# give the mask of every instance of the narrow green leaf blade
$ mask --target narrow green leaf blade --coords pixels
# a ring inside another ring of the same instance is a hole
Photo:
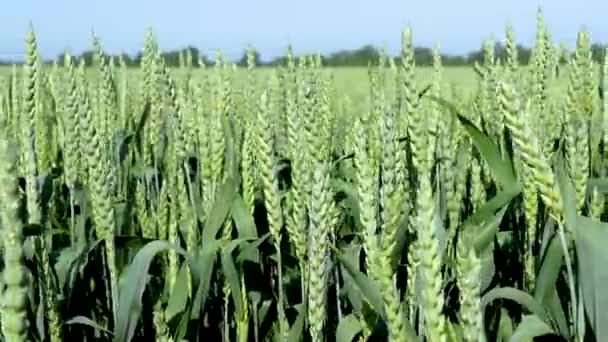
[[[449,109],[458,119],[465,129],[475,145],[495,175],[499,183],[506,189],[512,188],[518,186],[518,183],[513,164],[510,158],[503,158],[498,145],[493,142],[492,139],[475,126],[476,125],[460,113],[455,105],[442,98],[437,97],[430,95],[429,99]]]
[[[530,294],[518,289],[510,287],[502,287],[498,288],[492,289],[481,298],[481,302],[482,312],[484,312],[487,305],[491,302],[498,299],[505,299],[513,301],[519,304],[530,312],[545,320],[547,317],[546,313],[542,305],[533,298]]]
[[[207,241],[205,245],[192,261],[191,266],[192,274],[194,283],[199,284],[195,293],[192,306],[191,317],[194,319],[198,319],[202,309],[205,307],[211,285],[211,279],[215,266],[215,262],[220,245],[219,241],[213,239],[212,241]]]
[[[546,254],[538,274],[536,283],[534,296],[537,301],[544,302],[551,296],[555,287],[564,259],[563,250],[558,236],[554,236],[548,246]]]
[[[75,316],[64,323],[67,325],[79,324],[88,326],[97,330],[103,331],[109,335],[113,336],[113,333],[109,330],[100,325],[100,324],[89,318],[84,316]]]
[[[524,342],[533,341],[534,338],[554,333],[553,329],[542,320],[538,317],[534,315],[525,315],[520,323],[509,340],[509,342]]]
[[[307,311],[307,307],[305,303],[303,303],[296,306],[296,307],[299,312],[297,317],[294,323],[291,328],[288,336],[287,341],[292,342],[298,342],[302,341],[303,334],[306,315]]]
[[[239,238],[257,238],[257,232],[254,220],[248,211],[245,203],[243,199],[240,195],[236,195],[232,204],[231,211],[231,215],[237,229]]]
[[[167,321],[171,320],[177,315],[185,310],[187,305],[189,293],[188,292],[188,272],[187,263],[183,263],[178,273],[177,278],[175,285],[171,291],[170,297],[165,312],[165,316]]]
[[[608,284],[608,251],[608,224],[602,222],[598,222],[586,217],[579,216],[577,226],[575,230],[575,243],[578,259],[578,273],[579,283],[581,287],[585,310],[597,340],[602,341],[608,339],[608,293],[605,289],[606,284]]]
[[[504,342],[508,341],[514,333],[513,322],[506,309],[502,308],[501,310],[498,330],[497,335],[497,342]]]
[[[336,342],[352,342],[355,337],[360,333],[362,329],[360,320],[352,314],[350,314],[343,318],[339,323],[337,327],[336,334]]]
[[[217,234],[229,213],[237,190],[236,182],[233,178],[229,178],[222,185],[211,210],[211,214],[207,218],[204,225],[202,237],[204,242],[215,240]]]
[[[119,287],[119,298],[116,328],[115,342],[130,342],[133,337],[138,322],[141,314],[142,306],[142,296],[146,286],[149,267],[153,259],[158,253],[172,249],[182,254],[187,254],[182,249],[173,245],[166,241],[153,241],[144,246],[136,255],[132,263],[129,265],[126,276],[126,281]]]
[[[475,145],[495,175],[499,183],[505,188],[510,188],[518,184],[513,165],[510,159],[504,159],[501,155],[499,147],[484,133],[480,130],[469,120],[460,114],[458,117],[460,122],[464,127]]]
[[[237,317],[244,317],[244,312],[241,289],[239,273],[234,263],[231,251],[227,250],[228,251],[223,252],[221,258],[221,262],[224,275],[230,287],[231,291],[231,296],[233,300]]]
[[[378,286],[370,279],[364,274],[349,260],[341,255],[338,258],[354,281],[357,286],[361,291],[367,300],[378,313],[382,316],[384,316],[384,308],[382,298]]]

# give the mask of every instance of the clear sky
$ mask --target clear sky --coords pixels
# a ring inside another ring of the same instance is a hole
[[[498,39],[502,38],[506,22],[513,24],[519,42],[530,46],[534,39],[536,10],[539,5],[544,9],[546,21],[556,41],[564,41],[572,46],[578,30],[584,27],[591,31],[593,41],[608,42],[608,0],[549,0],[541,1],[519,0],[418,0],[414,1],[400,0],[291,0],[226,0],[206,1],[184,0],[164,1],[118,0],[85,1],[79,0],[15,0],[6,2],[0,12],[0,57],[10,55],[19,56],[23,51],[23,39],[31,21],[37,34],[40,50],[45,58],[54,57],[68,47],[77,54],[90,46],[91,29],[102,39],[105,49],[113,53],[123,51],[133,54],[141,48],[146,27],[151,26],[157,35],[162,49],[176,49],[190,44],[211,55],[217,48],[230,57],[239,57],[247,44],[251,44],[259,50],[264,60],[283,53],[288,43],[292,44],[296,53],[320,51],[324,53],[358,47],[370,43],[393,52],[399,51],[401,29],[408,23],[412,26],[415,45],[431,46],[438,41],[444,53],[461,54],[479,47],[483,39],[493,34]]]

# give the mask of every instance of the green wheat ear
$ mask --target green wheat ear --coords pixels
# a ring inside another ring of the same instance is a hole
[[[8,142],[4,138],[0,138],[0,180],[3,185],[0,189],[0,216],[3,230],[4,260],[3,281],[5,288],[2,294],[2,313],[1,318],[3,334],[7,341],[28,341],[28,336],[29,323],[27,315],[28,301],[27,297],[28,289],[26,278],[26,269],[24,265],[23,232],[23,225],[18,216],[20,202],[14,156],[10,154]]]
[[[447,336],[446,326],[446,322],[443,312],[444,297],[443,290],[443,283],[441,269],[442,264],[439,252],[439,241],[435,232],[434,213],[435,208],[434,199],[430,178],[430,172],[426,171],[420,179],[421,184],[418,195],[418,216],[416,222],[418,233],[417,249],[418,249],[419,266],[424,285],[424,289],[422,295],[422,306],[424,318],[426,336],[432,341],[446,341]]]
[[[65,129],[64,134],[64,149],[65,153],[64,160],[64,166],[66,182],[73,189],[79,177],[78,171],[82,165],[80,145],[80,122],[79,95],[76,77],[73,62],[70,53],[66,51],[65,58],[65,67],[67,70],[67,97],[65,101],[65,111],[63,120]]]
[[[561,194],[557,188],[553,172],[548,162],[541,153],[537,138],[525,119],[522,115],[526,114],[527,110],[522,110],[521,106],[514,90],[507,83],[502,83],[501,88],[501,103],[505,120],[505,124],[512,134],[517,151],[519,153],[540,193],[542,200],[549,209],[551,213],[560,223],[563,217],[563,210]]]
[[[327,166],[323,164],[319,164],[316,168],[312,177],[314,186],[311,193],[310,221],[311,219],[309,238],[310,245],[309,250],[309,282],[308,305],[308,315],[310,322],[310,331],[313,341],[324,341],[324,336],[323,329],[326,323],[327,317],[327,268],[329,247],[328,242],[329,234],[331,230],[331,225],[329,213],[331,205],[332,197],[329,188],[329,174],[327,170]]]
[[[517,47],[517,43],[513,27],[509,24],[506,28],[506,47],[505,47],[507,54],[506,69],[507,67],[507,79],[514,84],[518,84],[517,83],[519,64],[519,52]]]
[[[467,248],[466,241],[458,241],[457,266],[456,265],[457,279],[460,291],[460,318],[462,322],[461,326],[463,331],[464,342],[474,342],[483,341],[482,309],[480,301],[481,291],[481,284],[480,280],[481,268],[481,263],[479,258],[473,248]]]
[[[284,304],[282,276],[281,243],[282,237],[283,215],[276,171],[276,159],[274,147],[274,140],[271,119],[271,114],[273,109],[271,101],[268,97],[268,92],[263,92],[260,98],[260,106],[258,110],[256,132],[256,145],[259,149],[259,170],[263,188],[264,202],[266,207],[270,233],[274,247],[278,255],[278,289],[279,297],[278,301],[279,319],[280,330],[282,335],[287,333],[287,323],[284,310]]]
[[[40,94],[38,90],[39,84],[39,67],[37,66],[39,62],[36,43],[36,38],[34,32],[30,31],[27,35],[26,40],[26,58],[23,77],[25,85],[24,94],[23,119],[25,120],[22,124],[22,135],[23,139],[22,143],[24,159],[24,163],[27,188],[26,187],[27,203],[27,207],[30,223],[40,223],[41,219],[41,212],[39,206],[39,194],[38,194],[36,178],[38,174],[36,154],[36,132],[35,127],[40,126],[37,124],[40,98]]]

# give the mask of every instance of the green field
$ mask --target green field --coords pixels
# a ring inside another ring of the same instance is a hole
[[[416,67],[410,28],[403,30],[402,62],[389,69],[385,60],[372,61],[370,68],[328,68],[314,56],[288,56],[286,66],[258,69],[251,49],[246,68],[221,59],[207,69],[194,68],[186,55],[180,68],[168,68],[151,31],[147,33],[141,66],[133,68],[107,57],[98,38],[94,38],[95,65],[87,68],[67,55],[62,64],[42,65],[34,32],[27,33],[25,64],[0,70],[0,163],[1,295],[0,317],[2,341],[159,341],[315,341],[467,342],[494,341],[605,341],[608,334],[607,250],[608,236],[605,193],[608,189],[608,77],[608,57],[601,65],[593,61],[589,33],[579,32],[576,49],[558,78],[555,72],[560,60],[539,15],[539,33],[530,64],[519,65],[514,34],[507,28],[506,58],[496,59],[493,40],[485,41],[484,61],[475,68],[442,67],[440,51],[435,51],[433,67]]]
[[[354,107],[366,106],[366,100],[369,95],[369,68],[357,67],[326,68],[331,75],[335,89],[342,96],[354,101]],[[448,97],[455,88],[460,95],[473,96],[479,86],[478,78],[472,66],[444,67],[442,71],[442,88]],[[424,88],[432,83],[433,68],[424,66],[415,68],[415,83],[420,88]],[[568,83],[568,68],[563,65],[560,77],[550,83],[550,92],[565,93]],[[255,70],[256,77],[262,80],[267,80],[272,73],[272,68],[262,68],[262,70]],[[9,81],[12,67],[3,65],[0,69],[0,77],[4,78],[5,82]],[[247,71],[238,69],[235,81],[241,87],[246,80]],[[141,71],[135,69],[129,69],[129,78],[141,78]],[[194,70],[192,75],[195,79],[209,73],[208,71]],[[179,70],[173,70],[173,75],[179,79],[185,74]],[[96,77],[96,70],[92,69],[87,71],[90,77]],[[390,91],[394,91],[394,84],[387,82],[387,87]]]

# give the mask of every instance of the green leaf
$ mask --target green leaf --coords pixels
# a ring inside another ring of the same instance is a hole
[[[606,266],[608,262],[608,224],[602,222],[598,222],[586,217],[579,216],[577,226],[574,230],[575,236],[575,243],[577,254],[577,260],[579,285],[582,290],[582,297],[586,313],[589,319],[590,324],[595,334],[596,340],[603,341],[608,339],[608,293],[605,289],[606,284],[608,284],[608,270]]]
[[[380,314],[366,301],[362,301],[362,308],[360,316],[365,327],[367,327],[373,330],[377,327],[379,322],[381,318]],[[403,322],[409,322],[409,318],[404,316],[404,318]],[[404,315],[407,314],[404,309]]]
[[[502,186],[504,188],[510,188],[518,184],[513,165],[511,159],[504,159],[502,156],[498,145],[493,142],[487,135],[480,130],[469,120],[463,116],[459,115],[459,120],[471,138],[473,142],[495,175],[498,181]]]
[[[481,270],[480,279],[482,292],[490,285],[495,274],[494,255],[494,241],[499,229],[501,223],[512,199],[519,193],[519,189],[513,190],[512,189],[498,194],[478,210],[463,223],[462,234],[462,242],[468,248],[474,248],[481,261]]]
[[[515,191],[505,191],[498,194],[480,208],[463,223],[463,232],[467,246],[472,244],[478,254],[483,253],[492,243],[509,204],[513,198],[519,194],[519,190]],[[480,231],[479,226],[485,227]]]
[[[191,314],[193,319],[198,319],[201,309],[205,307],[211,284],[211,279],[215,265],[216,258],[218,251],[221,246],[219,241],[213,239],[206,242],[204,246],[197,254],[192,261],[191,270],[194,282],[198,285],[194,296]]]
[[[477,232],[476,236],[473,240],[474,247],[476,251],[480,254],[488,249],[492,244],[508,207],[504,206],[501,210],[492,217],[491,220],[487,221],[483,230]]]
[[[479,254],[481,267],[480,272],[480,287],[481,291],[485,291],[491,284],[496,272],[496,268],[494,260],[494,246],[495,245],[491,244],[484,250]]]
[[[572,333],[563,307],[561,298],[559,296],[557,289],[554,289],[552,295],[547,303],[543,303],[547,309],[551,316],[554,322],[553,326],[557,326],[559,332],[561,336],[566,337],[570,337]]]
[[[568,325],[563,307],[557,293],[556,284],[560,274],[564,261],[563,251],[559,236],[554,235],[551,239],[546,250],[545,256],[537,275],[534,294],[535,300],[545,306],[549,315],[562,336],[567,336],[570,334]]]
[[[302,337],[303,333],[305,320],[307,312],[307,307],[305,302],[295,306],[299,313],[294,323],[291,328],[288,336],[287,341],[292,342],[297,342],[302,341]]]
[[[228,178],[221,187],[211,210],[211,214],[207,218],[204,225],[203,236],[203,242],[215,240],[218,232],[225,221],[230,211],[237,190],[236,181],[232,178]]]
[[[559,238],[559,236],[555,235],[550,242],[543,262],[537,276],[534,296],[537,301],[543,303],[552,295],[555,288],[558,277],[564,261],[563,250]]]
[[[545,320],[546,320],[547,316],[545,311],[541,304],[534,299],[530,294],[518,289],[510,287],[502,287],[500,288],[496,288],[491,290],[482,297],[481,300],[482,313],[485,312],[485,308],[488,304],[497,299],[505,299],[513,301],[519,304],[530,312]]]
[[[509,342],[532,342],[534,338],[554,333],[553,329],[542,320],[538,317],[534,315],[526,315],[522,317],[522,320],[509,340]]]
[[[68,277],[70,270],[73,266],[75,261],[77,261],[86,250],[87,249],[81,248],[80,249],[67,247],[60,250],[54,267],[58,282],[59,282],[59,287],[63,288],[65,283],[68,281]]]
[[[508,341],[514,333],[513,323],[506,309],[502,308],[501,310],[498,330],[497,333],[497,342]]]
[[[191,310],[189,310],[182,314],[181,316],[177,327],[175,333],[175,341],[183,341],[183,340],[186,335],[188,331],[189,323],[191,319],[192,315],[191,314]]]
[[[254,220],[250,214],[243,199],[240,195],[236,195],[232,204],[231,211],[231,215],[237,229],[239,238],[257,238],[257,232]]]
[[[231,294],[235,307],[237,317],[244,317],[244,305],[242,299],[241,287],[240,281],[240,277],[233,260],[232,254],[232,250],[228,249],[222,253],[221,260],[222,267],[224,275],[229,285],[231,290]]]
[[[444,99],[433,96],[429,96],[430,99],[449,109],[452,113],[456,115],[477,148],[493,172],[496,176],[496,178],[503,188],[508,189],[518,186],[518,183],[513,164],[510,158],[504,158],[501,154],[499,146],[492,141],[493,140],[480,130],[468,119],[459,112],[455,105]]]
[[[166,320],[169,321],[173,319],[177,315],[185,310],[188,302],[189,291],[188,290],[188,271],[187,263],[183,263],[178,273],[176,282],[174,286],[171,290],[169,299],[165,313]]]
[[[148,277],[148,272],[151,262],[158,253],[172,249],[181,254],[187,255],[185,251],[178,247],[173,245],[166,241],[153,241],[144,246],[137,254],[127,270],[126,281],[119,287],[119,297],[116,327],[116,334],[114,338],[114,342],[130,342],[134,334],[141,314],[142,306],[142,296],[146,286]]]
[[[359,270],[357,266],[355,265],[349,260],[341,255],[339,255],[338,258],[340,262],[344,265],[346,270],[367,300],[378,313],[382,316],[384,316],[384,308],[382,299],[380,291],[376,283],[375,283]]]
[[[570,230],[574,229],[577,223],[576,196],[574,186],[567,173],[563,158],[559,158],[556,162],[555,169],[555,177],[562,199],[566,229]]]
[[[258,311],[258,314],[259,322],[258,322],[260,325],[264,323],[267,317],[272,304],[272,300],[268,299],[268,300],[263,301]]]
[[[361,324],[359,319],[352,314],[350,314],[343,318],[339,323],[337,327],[336,334],[336,342],[350,342],[360,333],[362,329]]]
[[[241,263],[245,261],[250,261],[254,263],[259,263],[259,246],[266,240],[270,237],[270,233],[267,233],[262,236],[254,241],[246,244],[240,247],[240,251],[237,257],[237,263]]]
[[[348,301],[353,308],[353,310],[361,315],[363,314],[363,299],[361,293],[356,286],[352,278],[348,272],[342,271],[341,272],[344,280],[344,284],[341,290],[346,296],[348,299]],[[359,260],[360,254],[362,248],[360,244],[353,243],[349,246],[343,249],[344,257],[354,261]],[[345,266],[340,266],[341,270],[343,270]]]
[[[66,325],[71,325],[76,324],[85,325],[97,330],[102,331],[112,336],[113,336],[113,333],[96,322],[89,318],[84,316],[77,316],[70,319],[65,322]]]
[[[58,279],[62,284],[62,288],[65,288],[66,306],[69,307],[72,305],[72,292],[79,290],[76,286],[80,271],[88,263],[90,254],[99,246],[102,240],[98,240],[88,245],[84,244],[75,248],[77,251],[67,256],[70,260],[65,260],[60,263],[60,260],[57,261],[56,267],[58,277],[63,273],[64,277]],[[67,267],[64,270],[63,267]],[[71,248],[66,248],[67,250]]]

